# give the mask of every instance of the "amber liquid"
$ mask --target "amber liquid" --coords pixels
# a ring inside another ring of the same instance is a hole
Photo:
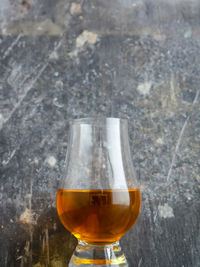
[[[60,220],[67,229],[79,239],[88,243],[95,244],[108,244],[119,240],[133,225],[137,219],[140,211],[141,201],[141,194],[138,189],[120,190],[75,190],[59,189],[57,193],[57,209]]]

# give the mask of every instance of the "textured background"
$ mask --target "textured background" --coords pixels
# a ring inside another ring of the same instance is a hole
[[[143,201],[141,215],[136,225],[122,238],[121,243],[131,267],[200,267],[200,90],[200,0],[122,0],[85,0],[75,2],[67,0],[0,0],[0,175],[1,187],[0,232],[1,267],[13,267],[40,266],[62,267],[66,266],[77,241],[62,226],[58,219],[55,204],[56,193],[67,147],[68,120],[72,118],[102,114],[109,116],[121,116],[129,119],[131,144],[133,159],[137,172],[143,186]]]

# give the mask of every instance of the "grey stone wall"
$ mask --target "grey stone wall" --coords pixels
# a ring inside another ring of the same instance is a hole
[[[69,119],[100,114],[108,116],[123,117],[128,118],[133,161],[142,185],[142,210],[138,222],[122,239],[121,243],[131,267],[200,267],[200,261],[200,95],[200,2],[196,0],[187,1],[119,0],[70,1],[66,0],[29,0],[25,1],[1,0],[0,5],[0,173],[1,188],[0,267],[47,266],[57,267],[66,266],[76,244],[76,239],[61,226],[56,211],[55,198],[67,148],[68,126]]]

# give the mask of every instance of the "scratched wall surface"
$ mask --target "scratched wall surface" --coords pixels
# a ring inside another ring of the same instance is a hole
[[[122,238],[121,243],[131,267],[200,267],[200,261],[200,80],[200,2],[196,0],[187,1],[135,0],[95,0],[91,1],[43,0],[0,0],[0,179],[1,183],[0,236],[0,266],[5,267],[48,266],[65,267],[76,244],[75,238],[63,228],[56,214],[55,198],[67,148],[68,120],[72,118],[103,114],[107,116],[125,117],[129,119],[129,130],[133,161],[143,188],[141,215],[136,225]]]

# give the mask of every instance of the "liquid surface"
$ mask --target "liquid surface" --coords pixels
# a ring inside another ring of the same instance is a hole
[[[139,189],[119,190],[75,190],[59,189],[57,193],[57,209],[60,220],[65,227],[80,240],[93,244],[98,243],[109,244],[118,241],[133,225],[136,221],[140,211],[141,201],[141,194]]]

